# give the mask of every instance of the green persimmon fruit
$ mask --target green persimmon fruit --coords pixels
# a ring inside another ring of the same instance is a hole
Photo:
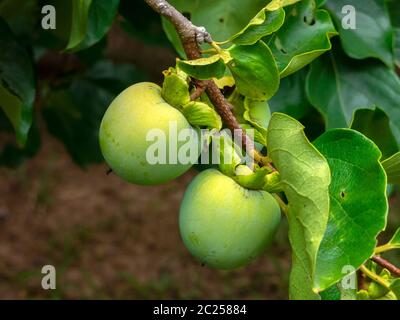
[[[153,83],[143,82],[132,85],[119,94],[112,102],[106,111],[101,123],[99,135],[100,147],[103,155],[110,168],[119,176],[129,182],[142,185],[151,185],[165,183],[181,175],[191,167],[193,163],[184,163],[177,161],[169,161],[169,148],[171,143],[170,130],[172,136],[177,134],[172,132],[171,125],[172,123],[177,133],[184,129],[193,130],[188,122],[181,112],[167,103],[161,96],[161,88]],[[154,141],[148,141],[148,132],[153,129],[158,130],[153,132],[163,133],[165,137],[165,153],[167,158],[165,162],[153,163],[148,160],[147,153],[150,146],[154,145]],[[186,142],[180,142],[176,139],[173,150],[178,150]]]
[[[179,223],[181,236],[185,245],[192,255],[201,262],[213,268],[226,269],[233,269],[244,265],[261,255],[273,238],[281,219],[280,207],[272,195],[265,191],[249,190],[242,187],[231,178],[214,169],[209,169],[198,174],[190,184],[184,195],[180,210]]]

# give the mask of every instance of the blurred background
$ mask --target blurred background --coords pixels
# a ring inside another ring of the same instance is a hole
[[[11,1],[1,0],[0,15],[8,24],[17,38],[30,45],[28,50],[36,66],[36,96],[34,114],[34,124],[25,147],[21,148],[16,145],[14,132],[4,115],[0,110],[0,299],[176,299],[286,299],[290,264],[290,249],[287,238],[287,225],[283,223],[273,244],[263,256],[246,267],[231,271],[212,270],[195,261],[184,247],[179,235],[178,224],[179,205],[185,189],[196,173],[195,168],[172,183],[154,187],[141,187],[126,183],[111,173],[106,175],[108,168],[103,162],[97,143],[98,124],[112,98],[130,84],[143,80],[161,83],[163,70],[175,64],[176,55],[163,33],[159,16],[155,14],[141,1],[120,1],[118,15],[106,36],[94,46],[76,53],[63,50],[67,40],[59,28],[54,32],[42,32],[36,17],[42,1]],[[323,122],[319,113],[310,107],[297,117],[306,125],[309,137],[313,138],[323,131]],[[43,290],[41,268],[46,264],[55,265],[57,272],[57,290]],[[392,210],[389,236],[400,221],[398,192],[391,189]],[[61,7],[70,1],[54,1],[45,1],[52,3],[66,13],[59,16],[59,23],[68,29],[68,8]]]

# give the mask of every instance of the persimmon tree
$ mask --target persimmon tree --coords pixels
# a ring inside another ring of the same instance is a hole
[[[386,230],[389,210],[388,196],[400,182],[400,33],[400,2],[392,0],[225,0],[218,1],[144,0],[161,21],[164,32],[177,53],[176,64],[165,70],[163,86],[143,83],[127,86],[146,78],[130,65],[116,65],[100,58],[102,40],[119,11],[126,31],[151,39],[150,23],[123,1],[77,1],[69,4],[70,23],[62,30],[29,34],[12,15],[4,14],[13,4],[8,0],[0,9],[0,40],[5,50],[0,51],[1,107],[15,130],[19,146],[8,145],[3,149],[0,160],[10,165],[10,158],[20,160],[35,153],[38,137],[33,115],[34,104],[39,105],[49,130],[63,141],[74,159],[81,165],[102,161],[101,151],[113,172],[132,183],[155,184],[171,180],[189,168],[169,169],[148,166],[144,161],[145,146],[142,142],[145,128],[162,126],[154,122],[178,117],[183,126],[197,130],[208,128],[218,132],[224,129],[239,132],[240,146],[232,141],[234,151],[218,165],[206,170],[200,165],[195,165],[200,172],[186,191],[180,213],[180,224],[183,241],[194,257],[212,267],[227,268],[242,266],[260,255],[272,239],[282,212],[289,224],[288,236],[292,252],[289,294],[290,299],[400,299],[400,269],[384,257],[387,252],[400,249],[400,229],[394,232],[387,243],[378,244],[377,237]],[[43,74],[44,49],[61,46],[71,55],[73,70],[63,70],[61,83],[55,81],[53,72],[40,77],[36,86],[35,68]],[[256,165],[250,167],[244,165],[241,157],[251,158]],[[70,79],[69,73],[80,74]],[[100,143],[96,139],[100,129]]]

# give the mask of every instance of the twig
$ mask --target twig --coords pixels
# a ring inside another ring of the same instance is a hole
[[[390,271],[390,272],[393,276],[400,277],[400,269],[395,266],[385,259],[379,256],[375,256],[370,259],[382,267],[385,268]]]
[[[387,280],[379,276],[367,268],[363,265],[360,267],[360,271],[364,273],[367,277],[379,284],[386,288],[386,289],[390,290],[390,285]]]
[[[201,57],[201,52],[198,45],[204,42],[213,44],[212,38],[205,28],[195,26],[184,16],[165,0],[145,0],[146,3],[156,12],[163,16],[173,24],[179,35],[184,49],[188,59],[193,60]],[[212,79],[207,81],[197,81],[197,86],[202,86],[206,87],[206,92],[210,100],[214,105],[216,110],[231,131],[238,130],[241,134],[242,145],[250,152],[250,156],[257,158],[258,151],[254,147],[253,140],[248,137],[231,111],[232,107],[221,92],[216,84]]]
[[[199,98],[205,90],[206,88],[205,82],[200,82],[199,84],[199,81],[193,80],[194,83],[196,88],[194,92],[190,95],[190,99],[193,101]]]

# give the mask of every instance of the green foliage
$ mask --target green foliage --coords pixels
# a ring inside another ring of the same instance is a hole
[[[351,128],[360,132],[373,141],[379,148],[382,153],[382,159],[386,159],[395,153],[399,150],[398,144],[390,128],[390,121],[386,113],[378,108],[373,109],[359,109],[355,111],[351,125]]]
[[[222,78],[225,73],[225,64],[222,58],[219,54],[218,54],[205,58],[195,59],[197,60],[184,61],[178,60],[177,65],[178,68],[185,72],[189,75],[197,79],[201,80],[205,80],[213,78],[213,77],[218,78]]]
[[[348,129],[335,129],[326,132],[315,141],[315,145],[328,161],[332,176],[332,181],[329,188],[330,200],[330,208],[328,225],[318,253],[315,283],[316,288],[321,291],[329,287],[344,276],[342,268],[349,265],[357,269],[365,261],[372,256],[377,242],[376,237],[385,228],[388,209],[386,193],[386,175],[379,161],[381,157],[381,152],[373,142],[358,132]]]
[[[351,59],[345,56],[342,51],[336,50],[325,55],[313,63],[307,81],[307,94],[312,104],[323,114],[326,121],[327,128],[334,128],[347,127],[350,123],[352,119],[354,111],[361,108],[367,108],[371,109],[376,106],[380,108],[388,114],[392,131],[397,133],[400,129],[400,80],[394,72],[383,65],[378,61],[371,60],[366,63]],[[396,142],[400,143],[400,135],[395,134]]]
[[[290,278],[289,294],[291,299],[317,299],[319,295],[314,292],[314,280],[318,249],[323,238],[329,215],[329,196],[330,170],[326,160],[308,140],[304,134],[302,125],[285,114],[273,113],[268,130],[268,148],[269,154],[281,175],[283,189],[289,202],[287,213],[289,225],[289,237],[292,248],[292,268]]]
[[[393,30],[388,12],[384,0],[354,0],[350,1],[344,0],[328,0],[326,5],[333,17],[340,32],[340,38],[344,51],[351,57],[357,59],[362,59],[370,57],[378,58],[390,67],[393,65]],[[346,5],[350,5],[355,8],[356,28],[343,28],[342,21],[345,15],[341,11]]]
[[[31,59],[23,46],[21,46],[4,20],[0,18],[0,45],[2,49],[0,53],[0,106],[12,124],[16,132],[16,136],[19,143],[23,145],[26,141],[32,120],[33,107],[35,96],[35,84],[34,73]]]
[[[110,0],[106,1],[102,0],[73,0],[72,3],[73,7],[72,16],[71,30],[68,44],[66,50],[73,51],[82,50],[91,46],[100,40],[107,32],[111,26],[117,11],[119,3],[119,0]]]
[[[267,8],[263,8],[254,18],[250,20],[249,24],[243,29],[229,39],[227,40],[239,45],[250,45],[255,43],[260,40],[264,37],[269,35],[277,31],[283,25],[285,17],[285,11],[281,8],[270,12]]]
[[[129,65],[115,65],[108,61],[98,61],[94,66],[83,74],[72,81],[67,87],[58,89],[51,92],[43,109],[43,114],[45,118],[49,131],[62,141],[73,158],[79,165],[87,165],[94,162],[99,162],[103,161],[98,142],[98,133],[101,120],[106,109],[116,95],[125,88],[137,81],[141,80],[142,76],[135,68]]]
[[[236,45],[230,48],[229,52],[232,59],[228,62],[228,66],[235,80],[238,91],[245,96],[253,99],[266,100],[270,98],[275,94],[279,87],[279,75],[275,60],[268,46],[263,41],[259,41],[253,45],[246,46]]]
[[[325,10],[316,10],[314,0],[303,0],[292,9],[288,9],[287,17],[284,26],[270,39],[269,44],[273,54],[277,62],[281,77],[284,77],[297,71],[325,52],[331,49],[330,37],[337,34],[329,15]]]

